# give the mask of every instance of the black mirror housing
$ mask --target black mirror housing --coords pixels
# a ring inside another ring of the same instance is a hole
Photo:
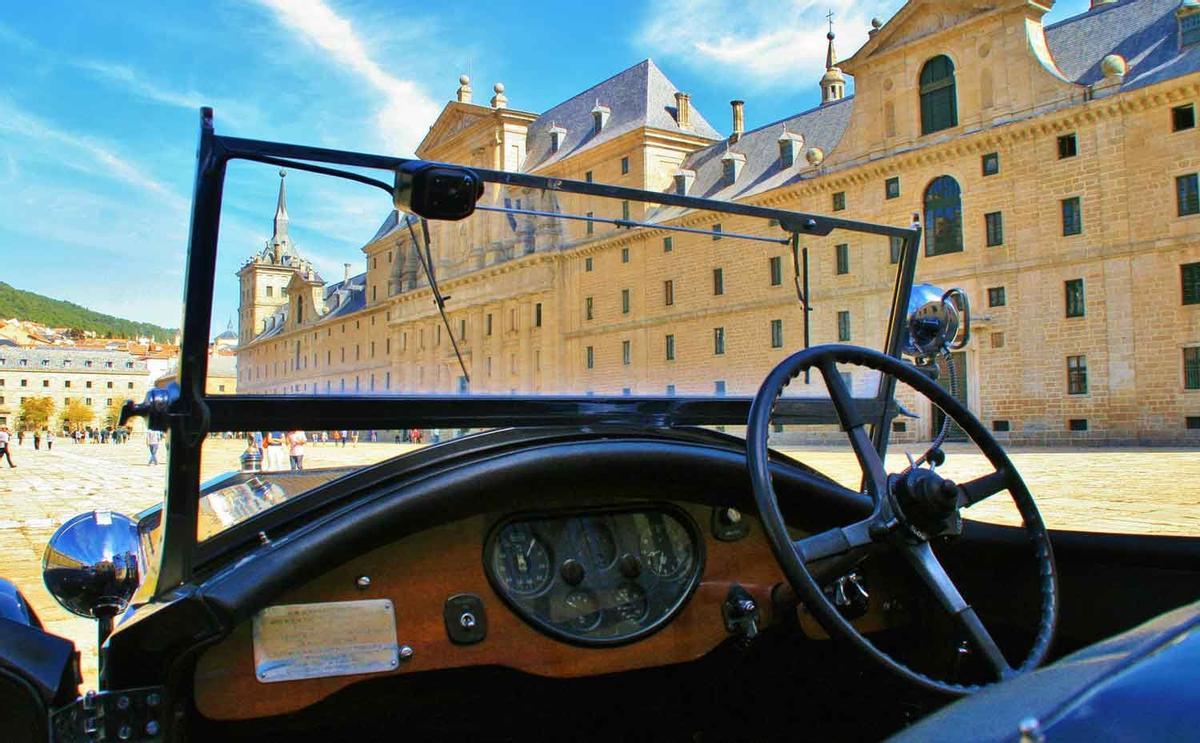
[[[473,214],[476,203],[484,192],[483,180],[474,171],[463,167],[419,161],[412,161],[406,163],[396,170],[394,201],[396,209],[428,219],[454,221],[461,220]]]

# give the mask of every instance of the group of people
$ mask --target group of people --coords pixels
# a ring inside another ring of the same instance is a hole
[[[20,429],[14,435],[7,426],[0,426],[0,460],[7,461],[10,468],[16,467],[12,459],[12,449],[15,441],[15,446],[23,446],[27,431]],[[34,429],[31,435],[34,449],[39,451],[44,441],[48,450],[52,450],[56,435],[51,428]]]
[[[305,431],[296,430],[286,432],[278,431],[262,432],[254,431],[247,450],[256,452],[263,471],[281,471],[287,469],[298,472],[303,470],[304,449],[309,440]]]

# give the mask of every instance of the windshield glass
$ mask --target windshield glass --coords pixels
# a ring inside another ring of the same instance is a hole
[[[750,398],[772,366],[804,346],[843,341],[884,351],[903,240],[840,228],[827,235],[794,235],[784,227],[802,222],[783,211],[778,218],[734,213],[738,207],[713,201],[690,207],[653,204],[654,195],[624,190],[608,196],[488,182],[472,216],[458,221],[427,221],[392,208],[385,195],[362,212],[361,227],[341,241],[322,237],[296,202],[364,199],[363,186],[322,175],[237,161],[230,166],[224,211],[257,215],[272,228],[270,236],[258,243],[242,243],[237,232],[222,235],[213,318],[236,317],[210,350],[207,392],[214,396],[282,396],[319,399],[427,397],[519,400],[555,396],[590,398]],[[308,418],[215,434],[204,445],[202,475],[231,471],[276,473],[208,484],[198,527],[202,539],[326,482],[429,443],[446,441],[495,426],[494,419],[474,421],[469,408],[455,425],[324,429]],[[778,425],[776,442],[834,442],[837,427]],[[874,398],[880,386],[876,372],[849,367],[842,375],[856,398]],[[824,401],[828,395],[819,373],[790,385],[786,396]],[[691,420],[740,436],[745,412],[735,418]],[[673,195],[687,189],[684,181],[664,189]]]

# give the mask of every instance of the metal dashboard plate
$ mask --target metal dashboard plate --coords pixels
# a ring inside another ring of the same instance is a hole
[[[393,606],[390,600],[360,600],[354,601],[282,605],[265,608],[254,617],[252,634],[256,677],[259,682],[265,683],[390,671],[398,666],[399,655]]]

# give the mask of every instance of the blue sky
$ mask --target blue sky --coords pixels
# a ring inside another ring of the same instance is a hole
[[[218,131],[241,136],[401,155],[410,153],[456,87],[458,74],[470,72],[477,102],[489,98],[493,82],[503,81],[511,107],[539,112],[650,56],[720,131],[728,129],[728,100],[745,98],[748,129],[815,105],[824,56],[825,13],[834,10],[840,56],[849,56],[865,39],[871,16],[886,19],[904,3],[900,0],[858,1],[656,0],[589,3],[420,3],[383,0],[214,0],[210,2],[50,0],[9,6],[0,22],[0,281],[121,316],[178,326],[199,105],[215,106]],[[366,188],[297,173],[287,179],[293,240],[327,277],[338,278],[343,260],[362,265],[359,250],[389,211],[387,196]],[[278,177],[266,166],[235,165],[230,173],[222,225],[220,290],[213,318],[218,332],[237,311],[235,270],[269,236]],[[1088,0],[1058,0],[1049,23],[1087,10]]]

